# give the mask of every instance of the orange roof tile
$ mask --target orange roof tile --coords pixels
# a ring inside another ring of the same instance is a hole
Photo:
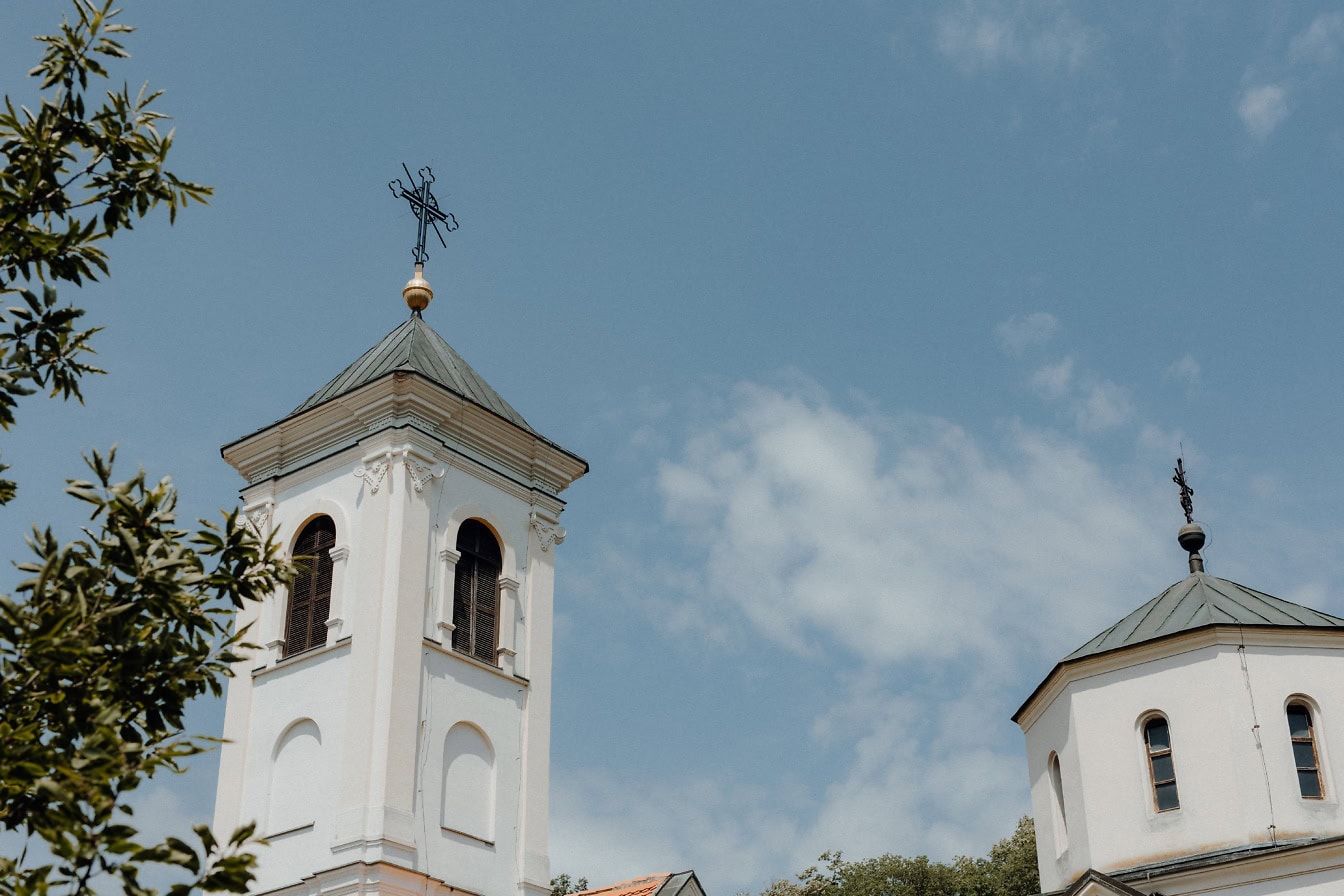
[[[575,896],[595,896],[599,894],[603,896],[652,896],[672,875],[668,873],[660,873],[641,877],[600,888],[587,890]]]

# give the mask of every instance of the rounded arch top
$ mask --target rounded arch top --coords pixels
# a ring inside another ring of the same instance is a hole
[[[352,528],[351,514],[340,503],[329,498],[318,497],[316,498],[295,500],[292,506],[297,513],[292,517],[287,513],[277,513],[276,526],[287,552],[292,554],[294,545],[299,536],[308,525],[323,516],[331,519],[335,529],[335,542],[337,546],[350,544]]]
[[[312,718],[304,717],[295,720],[285,727],[277,738],[272,751],[272,761],[276,759],[285,748],[298,739],[307,736],[313,738],[320,747],[322,740],[320,728]]]
[[[1320,705],[1318,701],[1310,695],[1303,692],[1295,692],[1284,698],[1282,707],[1285,711],[1294,705],[1300,705],[1305,707],[1312,714],[1313,718],[1319,715],[1320,711]]]
[[[516,579],[519,567],[518,552],[514,540],[507,536],[508,529],[498,515],[478,503],[462,504],[452,510],[444,520],[442,548],[457,550],[458,539],[462,526],[469,521],[475,521],[483,525],[495,538],[501,553],[501,575]]]

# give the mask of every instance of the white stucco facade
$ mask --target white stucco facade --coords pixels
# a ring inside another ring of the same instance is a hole
[[[223,835],[254,819],[272,846],[261,850],[256,891],[379,892],[378,881],[415,879],[417,890],[541,896],[550,891],[547,829],[554,548],[563,538],[558,493],[587,470],[582,460],[416,373],[393,372],[226,447],[225,456],[249,482],[241,492],[250,523],[289,550],[303,525],[320,514],[332,518],[336,531],[326,644],[291,657],[282,657],[287,594],[280,593],[239,613],[238,622],[260,647],[238,665],[229,686],[214,827]],[[458,527],[474,518],[487,526],[501,546],[495,664],[451,650],[453,585]]]
[[[1020,721],[1025,731],[1043,889],[1058,889],[1091,868],[1109,872],[1249,844],[1344,834],[1335,757],[1344,747],[1344,635],[1332,632],[1282,632],[1213,627],[1182,637],[1135,647],[1122,654],[1089,658],[1059,673]],[[1311,705],[1325,794],[1322,799],[1305,799],[1300,795],[1285,710],[1294,698]],[[1168,720],[1180,806],[1169,811],[1157,811],[1142,728],[1145,721],[1159,714]],[[1058,784],[1049,771],[1050,756],[1059,757]]]

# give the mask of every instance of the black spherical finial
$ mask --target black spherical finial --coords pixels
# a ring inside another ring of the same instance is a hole
[[[1178,533],[1178,542],[1183,549],[1192,554],[1197,553],[1204,545],[1206,541],[1206,535],[1200,526],[1195,523],[1189,523],[1181,527]]]

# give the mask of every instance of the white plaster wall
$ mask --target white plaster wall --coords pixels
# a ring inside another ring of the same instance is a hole
[[[560,505],[417,434],[388,429],[277,481],[262,482],[244,490],[245,508],[270,512],[267,522],[287,550],[307,519],[324,512],[336,521],[336,547],[349,551],[336,568],[331,614],[342,621],[331,629],[327,647],[288,660],[263,645],[282,639],[286,594],[239,613],[239,624],[252,624],[248,639],[264,646],[237,666],[229,691],[215,825],[222,834],[253,818],[266,820],[271,751],[282,732],[298,718],[312,718],[322,733],[321,767],[314,770],[314,798],[320,810],[313,828],[283,834],[262,854],[257,886],[259,893],[293,884],[315,872],[354,862],[390,862],[441,878],[449,884],[480,893],[549,892],[547,829],[552,598],[554,545],[544,534]],[[455,546],[457,527],[469,517],[484,520],[500,537],[503,557],[502,579],[512,583],[500,601],[501,670],[489,669],[451,652],[446,634],[434,624],[446,600],[451,619],[452,570],[443,553]],[[440,826],[442,737],[457,721],[467,721],[484,731],[496,753],[497,791],[493,844],[447,833]]]
[[[1043,890],[1056,889],[1058,881],[1069,880],[1092,866],[1084,822],[1088,795],[1082,787],[1076,736],[1072,729],[1071,694],[1066,692],[1043,713],[1028,733],[1028,758],[1033,816],[1035,820],[1037,854]],[[1054,797],[1047,761],[1053,751],[1059,756],[1064,801],[1065,831],[1056,830],[1053,803]],[[1069,875],[1072,868],[1078,868],[1079,872]]]
[[[521,683],[427,646],[424,650],[424,694],[426,709],[417,765],[420,773],[416,817],[426,847],[425,864],[420,870],[457,887],[480,893],[515,892],[518,881],[517,856],[520,803],[521,714],[527,699],[527,689]],[[495,795],[491,840],[486,841],[442,828],[444,769],[444,743],[450,729],[464,721],[483,732],[494,751]]]
[[[1236,644],[1217,644],[1073,680],[1026,732],[1033,805],[1038,827],[1038,857],[1044,890],[1065,886],[1089,867],[1112,871],[1238,845],[1344,833],[1344,819],[1338,797],[1337,757],[1343,748],[1344,658],[1338,651],[1316,647],[1246,647],[1246,674]],[[1319,711],[1314,713],[1326,790],[1326,800],[1303,800],[1298,791],[1283,707],[1293,694],[1312,696]],[[1181,808],[1167,812],[1155,811],[1140,720],[1155,710],[1169,721]],[[1052,750],[1060,754],[1068,822],[1068,850],[1055,853],[1047,761]]]
[[[242,816],[260,821],[259,833],[272,839],[271,847],[259,849],[258,890],[264,890],[295,881],[316,869],[333,867],[328,846],[331,836],[330,821],[337,802],[337,790],[332,786],[341,763],[343,743],[340,735],[345,716],[343,701],[350,666],[348,650],[338,649],[332,652],[312,654],[268,671],[254,681],[255,708],[246,738],[249,747],[242,789]],[[315,821],[309,828],[291,832],[269,829],[272,777],[276,745],[293,724],[303,719],[313,720],[321,734],[321,746],[317,765],[307,770],[306,800],[309,808],[302,813]]]

